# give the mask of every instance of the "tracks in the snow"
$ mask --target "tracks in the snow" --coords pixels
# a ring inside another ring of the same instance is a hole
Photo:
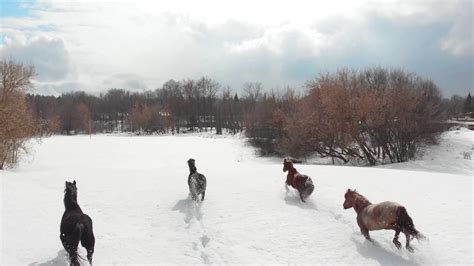
[[[189,198],[178,202],[173,209],[184,213],[184,217],[185,227],[189,232],[192,236],[192,240],[191,244],[194,251],[197,252],[200,258],[204,264],[218,263],[222,262],[221,256],[215,252],[212,251],[207,248],[208,244],[213,240],[208,236],[206,228],[203,222],[203,215],[201,209],[201,202],[195,202]]]
[[[326,206],[326,208],[320,208],[319,204],[315,203],[312,198],[308,199],[305,203],[301,202],[297,193],[286,192],[285,196],[284,197],[285,202],[289,205],[293,205],[299,207],[303,209],[313,210],[321,213],[325,213],[338,222],[339,222],[346,225],[352,224],[352,222],[347,220],[348,219],[343,218],[343,215],[336,212],[332,210]]]

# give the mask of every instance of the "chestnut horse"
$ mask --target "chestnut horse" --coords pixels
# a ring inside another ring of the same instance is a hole
[[[308,197],[310,196],[314,189],[313,183],[310,177],[306,175],[301,174],[297,172],[296,168],[294,168],[292,161],[288,159],[284,159],[283,165],[284,163],[283,172],[288,171],[287,178],[285,184],[286,189],[288,192],[288,187],[289,185],[298,190],[302,202],[305,202]]]
[[[377,204],[373,204],[363,196],[354,190],[348,189],[344,195],[345,199],[343,206],[344,209],[353,208],[357,214],[357,224],[359,225],[361,232],[367,240],[372,241],[368,231],[386,229],[395,231],[393,242],[398,249],[401,249],[401,244],[398,240],[400,232],[404,232],[406,239],[406,249],[412,252],[414,251],[410,244],[410,240],[414,238],[420,239],[424,239],[424,236],[416,230],[412,220],[408,214],[404,206],[394,202],[385,201]]]

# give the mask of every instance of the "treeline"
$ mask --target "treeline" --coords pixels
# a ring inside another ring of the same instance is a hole
[[[262,154],[287,155],[300,158],[315,155],[332,158],[346,163],[352,160],[359,160],[371,165],[381,162],[402,162],[414,157],[422,144],[435,142],[437,133],[441,131],[445,118],[460,116],[466,111],[466,98],[459,96],[443,99],[439,90],[433,82],[404,71],[379,68],[374,68],[361,71],[342,70],[332,74],[322,75],[306,84],[306,92],[299,94],[290,88],[280,91],[265,92],[260,83],[246,83],[239,94],[207,77],[196,80],[189,79],[180,81],[170,80],[154,91],[131,92],[120,89],[112,89],[98,96],[80,92],[64,94],[59,97],[28,95],[28,100],[41,134],[59,133],[67,134],[106,132],[132,132],[136,134],[175,134],[192,131],[215,130],[216,134],[245,132],[251,143],[260,149]]]
[[[167,133],[179,133],[184,130],[189,131],[215,129],[218,135],[225,131],[235,134],[243,129],[242,116],[242,107],[247,105],[248,99],[240,100],[237,94],[232,94],[230,88],[223,88],[214,80],[204,77],[198,80],[168,81],[162,87],[154,91],[138,92],[133,93],[122,89],[111,89],[99,96],[90,95],[84,92],[75,92],[64,94],[58,97],[35,95],[28,95],[28,100],[35,116],[43,126],[42,132],[68,134],[106,132],[133,132],[138,134]],[[248,82],[247,87],[251,88],[258,85]]]

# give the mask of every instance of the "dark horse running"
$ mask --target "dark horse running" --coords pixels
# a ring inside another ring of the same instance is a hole
[[[284,163],[283,172],[288,171],[287,178],[285,184],[286,189],[288,192],[288,185],[289,185],[298,190],[301,201],[306,203],[306,199],[310,196],[314,189],[313,183],[310,177],[306,175],[301,174],[297,172],[296,168],[294,168],[292,161],[288,159],[284,159],[283,165]]]
[[[207,181],[205,176],[197,172],[197,169],[195,165],[195,160],[191,158],[187,161],[189,168],[188,184],[191,196],[194,201],[198,201],[198,197],[201,193],[201,201],[203,201],[205,197],[205,194],[207,185]]]
[[[70,261],[70,265],[78,266],[79,265],[77,249],[80,241],[82,245],[87,251],[87,259],[92,266],[92,257],[94,252],[95,238],[93,232],[93,227],[91,218],[87,215],[83,213],[77,202],[77,192],[76,181],[70,182],[66,181],[65,184],[64,199],[65,211],[62,217],[60,228],[60,238],[63,245],[69,256]]]
[[[394,202],[385,201],[377,204],[373,204],[363,196],[354,190],[348,189],[344,195],[345,199],[343,206],[344,210],[353,207],[357,214],[357,224],[359,225],[361,232],[367,240],[372,241],[368,231],[386,229],[395,231],[393,242],[398,249],[401,249],[401,244],[398,240],[400,232],[404,232],[406,239],[406,249],[412,252],[414,251],[410,244],[410,240],[414,238],[420,239],[424,239],[425,237],[415,229],[415,227],[411,218],[408,214],[404,206]]]

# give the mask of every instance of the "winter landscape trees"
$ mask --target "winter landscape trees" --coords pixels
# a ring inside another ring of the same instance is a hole
[[[287,115],[287,121],[282,142],[282,150],[292,155],[297,156],[307,155],[315,152],[324,157],[336,158],[346,162],[353,158],[363,160],[372,165],[379,161],[402,162],[414,157],[419,146],[423,143],[434,141],[435,134],[439,131],[439,124],[442,113],[440,108],[441,96],[439,91],[435,84],[403,71],[376,68],[363,71],[340,71],[334,74],[323,75],[313,81],[308,82],[309,94],[301,100],[294,114]]]
[[[1,83],[0,90],[0,170],[7,166],[14,165],[17,161],[20,152],[26,149],[25,142],[35,133],[36,127],[34,120],[28,107],[25,98],[25,93],[31,85],[30,78],[34,75],[34,71],[33,67],[18,64],[10,60],[2,60],[0,64]]]
[[[382,162],[403,162],[415,157],[421,145],[434,142],[445,118],[456,116],[467,110],[469,105],[464,97],[454,95],[449,99],[443,99],[437,86],[431,81],[405,71],[377,67],[359,71],[346,70],[325,74],[307,82],[306,91],[299,94],[291,87],[281,91],[265,91],[260,82],[246,82],[239,94],[228,87],[224,87],[207,76],[199,79],[171,80],[164,83],[161,88],[152,91],[132,92],[121,89],[112,89],[97,96],[81,92],[74,92],[55,97],[49,96],[27,95],[36,121],[41,121],[41,134],[61,133],[68,134],[99,132],[132,132],[136,134],[174,134],[193,131],[214,130],[218,134],[244,132],[250,142],[265,155],[276,154],[286,156],[303,157],[317,155],[345,163],[356,160],[372,165]]]

